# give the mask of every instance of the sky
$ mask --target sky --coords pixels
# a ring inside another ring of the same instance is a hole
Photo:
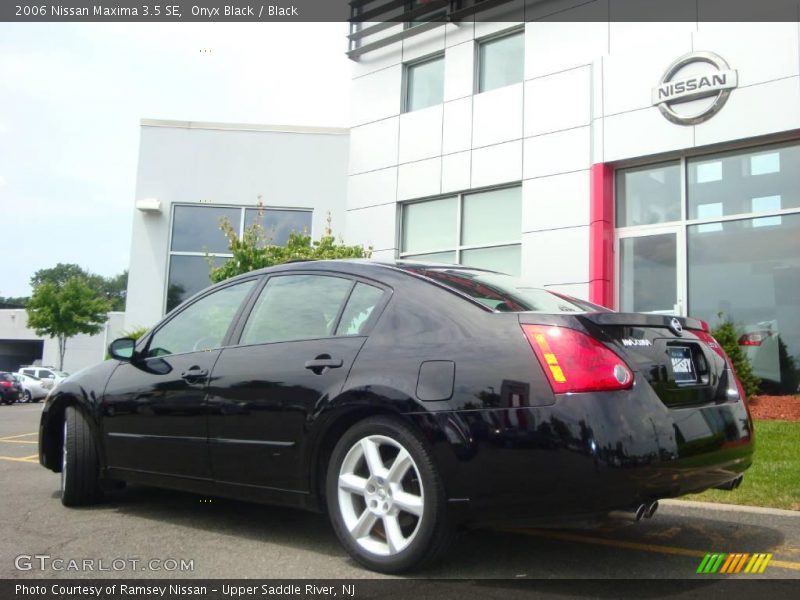
[[[4,24],[0,24],[0,223],[0,297],[29,295],[29,280],[35,271],[62,262],[76,263],[93,273],[109,276],[122,272],[129,264],[140,123],[141,118],[298,125],[348,126],[350,63],[345,55],[347,26],[343,23],[129,24]]]

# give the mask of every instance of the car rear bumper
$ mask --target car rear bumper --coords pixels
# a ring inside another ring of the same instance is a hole
[[[434,445],[435,456],[451,502],[467,509],[468,517],[481,519],[571,516],[593,516],[662,498],[674,497],[718,486],[734,480],[751,465],[754,446],[751,421],[742,401],[674,409],[667,408],[646,384],[624,393],[590,393],[561,396],[553,406],[445,412],[414,416]]]

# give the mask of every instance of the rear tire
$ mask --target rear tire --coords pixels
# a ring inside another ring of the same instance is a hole
[[[32,396],[30,391],[28,390],[24,390],[24,402],[28,403],[32,402]]]
[[[424,441],[410,428],[398,420],[386,417],[371,417],[354,425],[341,437],[332,454],[327,473],[326,494],[329,516],[338,538],[348,552],[360,563],[373,570],[385,573],[398,573],[433,562],[445,551],[454,531],[448,519],[446,493],[430,452]]]
[[[79,409],[73,406],[67,406],[65,413],[62,452],[61,495],[62,504],[69,507],[87,505],[95,503],[101,498],[102,494],[99,478],[99,464],[96,440],[86,419]]]

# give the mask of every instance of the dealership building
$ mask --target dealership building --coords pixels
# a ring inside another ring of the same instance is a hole
[[[353,62],[351,131],[347,205],[347,240],[373,245],[376,258],[404,258],[460,263],[518,274],[549,288],[620,310],[696,316],[715,325],[721,312],[747,333],[741,341],[761,378],[797,390],[796,366],[800,366],[800,46],[797,22],[751,23],[653,23],[573,22],[562,12],[559,21],[425,23],[417,26],[364,24],[351,30],[350,53]]]

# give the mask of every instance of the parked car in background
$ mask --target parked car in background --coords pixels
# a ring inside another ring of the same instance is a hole
[[[40,420],[39,453],[41,465],[61,474],[61,502],[69,507],[97,502],[105,485],[120,480],[327,512],[341,544],[361,563],[380,572],[401,572],[429,561],[445,549],[454,525],[525,522],[549,525],[616,514],[633,521],[653,516],[660,500],[716,487],[735,489],[753,458],[753,432],[742,389],[728,357],[700,320],[649,314],[619,313],[494,272],[474,268],[415,263],[330,260],[287,264],[231,278],[188,299],[141,339],[121,338],[109,345],[111,359],[72,376],[49,395]]]
[[[12,404],[20,400],[23,396],[23,389],[22,384],[15,379],[12,373],[4,372],[0,372],[0,403],[5,404]]]
[[[68,377],[70,373],[58,370],[52,367],[40,366],[23,366],[16,372],[21,375],[26,375],[40,379],[47,379],[52,380],[54,385],[56,385]]]
[[[16,373],[12,375],[22,384],[23,390],[23,400],[26,402],[37,402],[46,397],[55,384],[53,379],[42,379],[29,375]]]

